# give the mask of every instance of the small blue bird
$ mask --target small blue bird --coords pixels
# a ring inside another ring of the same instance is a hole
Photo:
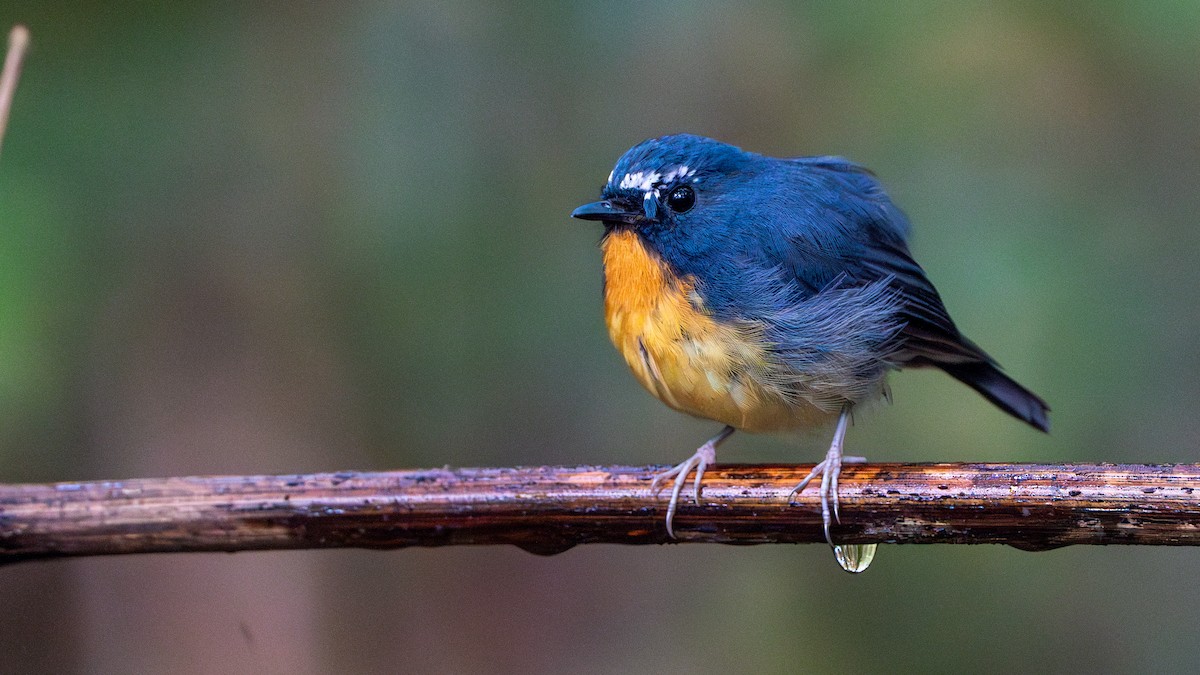
[[[761,432],[809,428],[837,421],[832,443],[824,460],[792,491],[794,495],[818,475],[826,539],[838,514],[837,483],[843,460],[844,437],[853,407],[886,394],[885,379],[889,371],[907,367],[937,367],[966,384],[1004,411],[1042,431],[1049,430],[1047,403],[1001,372],[994,360],[959,332],[922,268],[913,260],[906,243],[910,223],[869,171],[839,156],[772,158],[707,138],[682,134],[647,140],[631,148],[618,161],[602,190],[602,200],[579,207],[571,216],[603,223],[604,310],[610,337],[642,385],[670,408],[723,423],[726,427],[683,462],[656,477],[653,485],[675,479],[666,517],[667,531],[674,537],[673,519],[687,476],[695,469],[693,492],[698,504],[703,471],[715,461],[716,448],[737,429]]]

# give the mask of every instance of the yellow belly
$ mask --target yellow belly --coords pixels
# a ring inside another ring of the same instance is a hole
[[[613,230],[602,243],[605,275],[605,314],[610,337],[642,385],[663,402],[677,410],[750,431],[775,431],[823,424],[835,413],[791,396],[772,384],[778,367],[771,359],[761,328],[747,321],[739,324],[717,323],[706,311],[691,279],[680,279],[629,230]]]

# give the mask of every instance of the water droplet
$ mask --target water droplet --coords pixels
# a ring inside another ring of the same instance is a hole
[[[850,573],[861,573],[869,567],[875,556],[878,544],[855,544],[853,545],[833,545],[835,558],[842,569]]]

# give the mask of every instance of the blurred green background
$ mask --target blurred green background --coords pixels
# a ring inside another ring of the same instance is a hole
[[[1200,461],[1200,3],[636,3],[190,4],[12,3],[0,8],[0,27],[24,21],[34,37],[0,159],[0,476],[10,482],[168,475],[559,463],[676,463],[718,428],[670,411],[640,389],[607,341],[601,316],[598,226],[568,219],[572,207],[593,199],[620,152],[646,137],[689,130],[770,154],[843,154],[874,169],[915,222],[913,248],[962,328],[1054,407],[1052,436],[1035,434],[940,373],[913,372],[891,378],[896,403],[860,416],[849,450],[881,460]],[[1200,554],[1192,550],[1076,547],[1032,555],[1004,547],[886,546],[866,575],[843,574],[825,547],[585,546],[548,559],[507,548],[126,557],[0,568],[0,672],[741,672],[1184,671],[1200,669]],[[722,449],[724,461],[816,461],[828,443],[827,432],[804,439],[739,436]]]

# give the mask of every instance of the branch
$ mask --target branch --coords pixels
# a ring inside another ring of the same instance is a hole
[[[649,493],[654,466],[500,468],[269,476],[195,477],[56,484],[0,485],[0,563],[44,558],[109,554],[358,547],[379,549],[470,544],[513,544],[536,553],[553,554],[583,543],[657,544],[670,542],[663,525],[665,497]],[[841,476],[841,524],[833,529],[840,543],[1003,543],[1032,551],[1074,544],[1200,545],[1200,465],[867,464],[846,466]],[[816,494],[810,487],[789,504],[787,496],[811,465],[721,465],[705,473],[702,507],[684,499],[674,522],[679,541],[740,544],[822,542],[823,537]]]
[[[29,43],[29,32],[23,25],[16,25],[10,31],[8,43],[8,47],[0,77],[0,143],[3,140],[16,87],[19,78],[21,66]]]

